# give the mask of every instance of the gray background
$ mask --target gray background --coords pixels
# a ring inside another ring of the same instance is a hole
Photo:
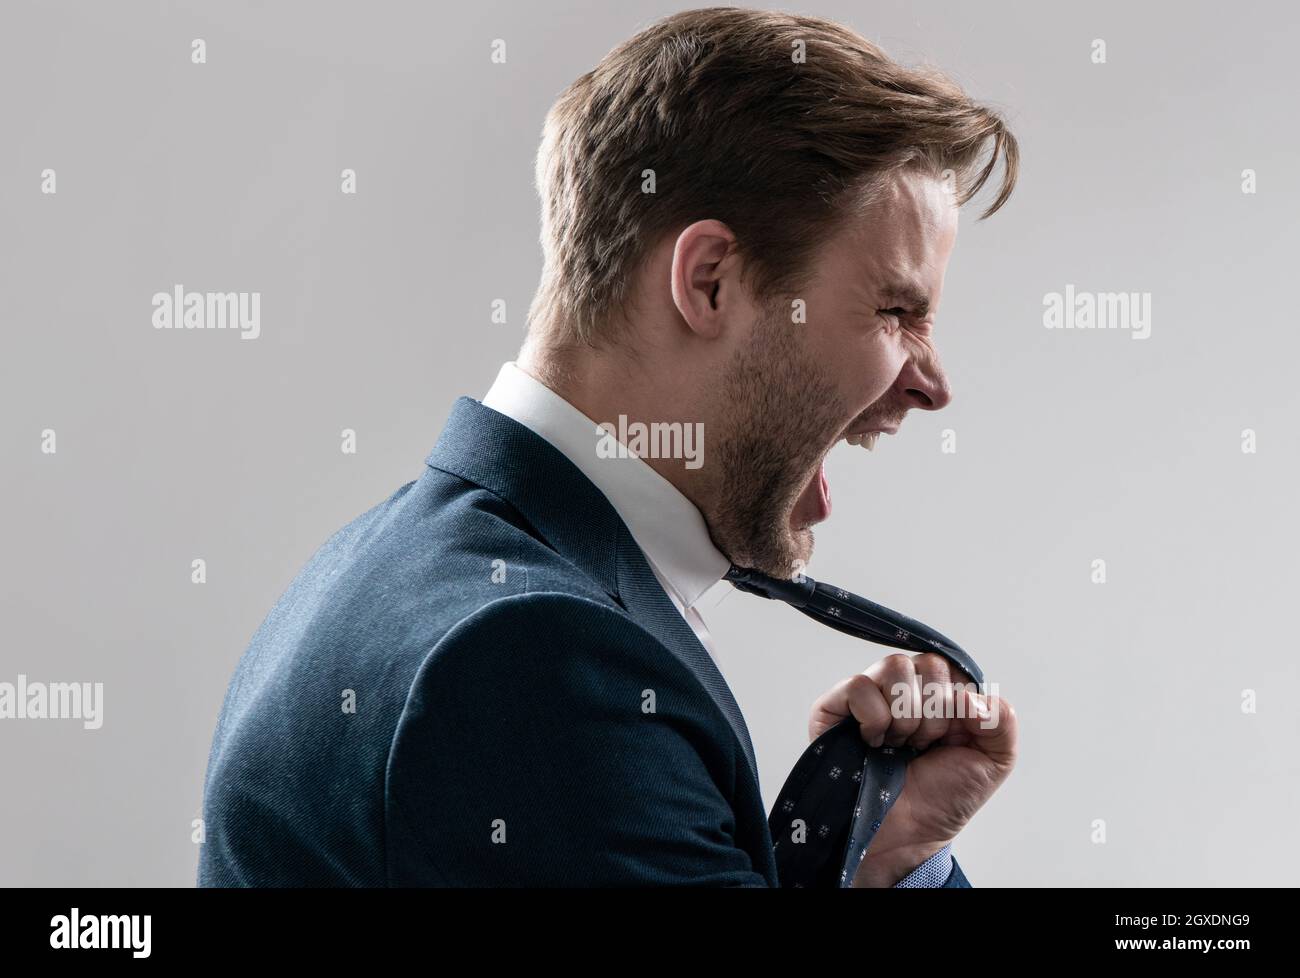
[[[73,721],[0,721],[0,883],[192,885],[198,849],[190,840],[213,726],[228,677],[255,627],[308,556],[335,529],[418,474],[456,395],[480,396],[517,346],[540,267],[532,163],[543,114],[559,91],[622,39],[679,4],[8,3],[0,27],[0,275],[4,276],[2,680],[105,682],[105,724],[94,732]],[[953,259],[937,334],[957,395],[946,412],[916,415],[873,455],[840,447],[827,462],[836,506],[811,571],[935,624],[972,652],[1020,712],[1023,749],[1017,772],[957,841],[956,852],[975,885],[1294,884],[1297,792],[1294,605],[1297,477],[1293,233],[1297,217],[1297,13],[1271,5],[1129,4],[824,3],[801,9],[848,23],[906,62],[931,61],[1008,114],[1024,148],[1024,177],[1007,210],[981,225],[969,211]],[[804,743],[808,707],[819,692],[884,653],[722,585],[702,607],[753,733],[769,804]],[[178,283],[199,291],[262,291],[262,337],[152,329],[150,297]],[[1153,293],[1152,337],[1043,329],[1042,299],[1065,286]],[[339,193],[342,168],[358,170],[359,194]],[[58,195],[38,192],[43,168],[57,169]],[[58,430],[58,455],[38,451],[44,427]],[[208,560],[208,584],[190,584],[192,558]],[[359,432],[355,457],[338,450],[343,427]],[[207,40],[208,64],[190,64],[192,38]],[[1244,167],[1258,170],[1258,195],[1240,193]],[[505,299],[510,323],[492,325],[488,304]],[[1109,63],[1090,63],[1092,39],[1107,40]],[[489,62],[492,39],[507,40],[508,63]],[[957,431],[958,453],[939,453],[942,429]],[[1244,427],[1258,431],[1258,454],[1240,452]],[[1109,583],[1090,583],[1095,557],[1108,561]],[[1244,688],[1258,690],[1258,714],[1240,712]],[[1091,842],[1092,820],[1106,819],[1108,842]]]

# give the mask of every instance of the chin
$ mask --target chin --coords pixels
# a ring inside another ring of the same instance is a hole
[[[806,572],[814,550],[814,535],[810,526],[797,529],[787,524],[787,528],[779,540],[769,542],[754,553],[747,566],[777,579],[790,580]]]
[[[789,570],[789,575],[793,576],[796,570],[806,572],[814,551],[815,537],[812,528],[808,527],[797,531],[792,531],[794,555],[791,560],[792,566]]]

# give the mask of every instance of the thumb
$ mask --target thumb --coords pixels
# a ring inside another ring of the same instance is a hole
[[[963,692],[965,707],[958,719],[961,730],[970,737],[968,746],[983,753],[1000,767],[1011,768],[1015,761],[1018,736],[1018,722],[1013,708],[1007,701],[996,695],[983,695],[968,687]]]

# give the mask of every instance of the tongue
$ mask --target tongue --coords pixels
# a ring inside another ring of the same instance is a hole
[[[791,523],[794,528],[800,529],[822,521],[829,517],[831,510],[830,493],[823,462],[796,501],[791,514]]]

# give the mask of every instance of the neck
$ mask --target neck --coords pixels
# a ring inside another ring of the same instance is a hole
[[[704,436],[717,431],[713,416],[697,391],[710,389],[691,384],[689,370],[620,347],[553,353],[527,341],[516,360],[517,366],[539,380],[597,424],[608,424],[622,442],[622,433],[662,431],[651,425],[680,424],[681,439],[649,439],[649,445],[639,445],[629,436],[630,449],[706,514],[718,488],[711,483],[708,451],[717,450]],[[683,458],[681,452],[660,451],[674,446],[691,448],[696,458]]]

